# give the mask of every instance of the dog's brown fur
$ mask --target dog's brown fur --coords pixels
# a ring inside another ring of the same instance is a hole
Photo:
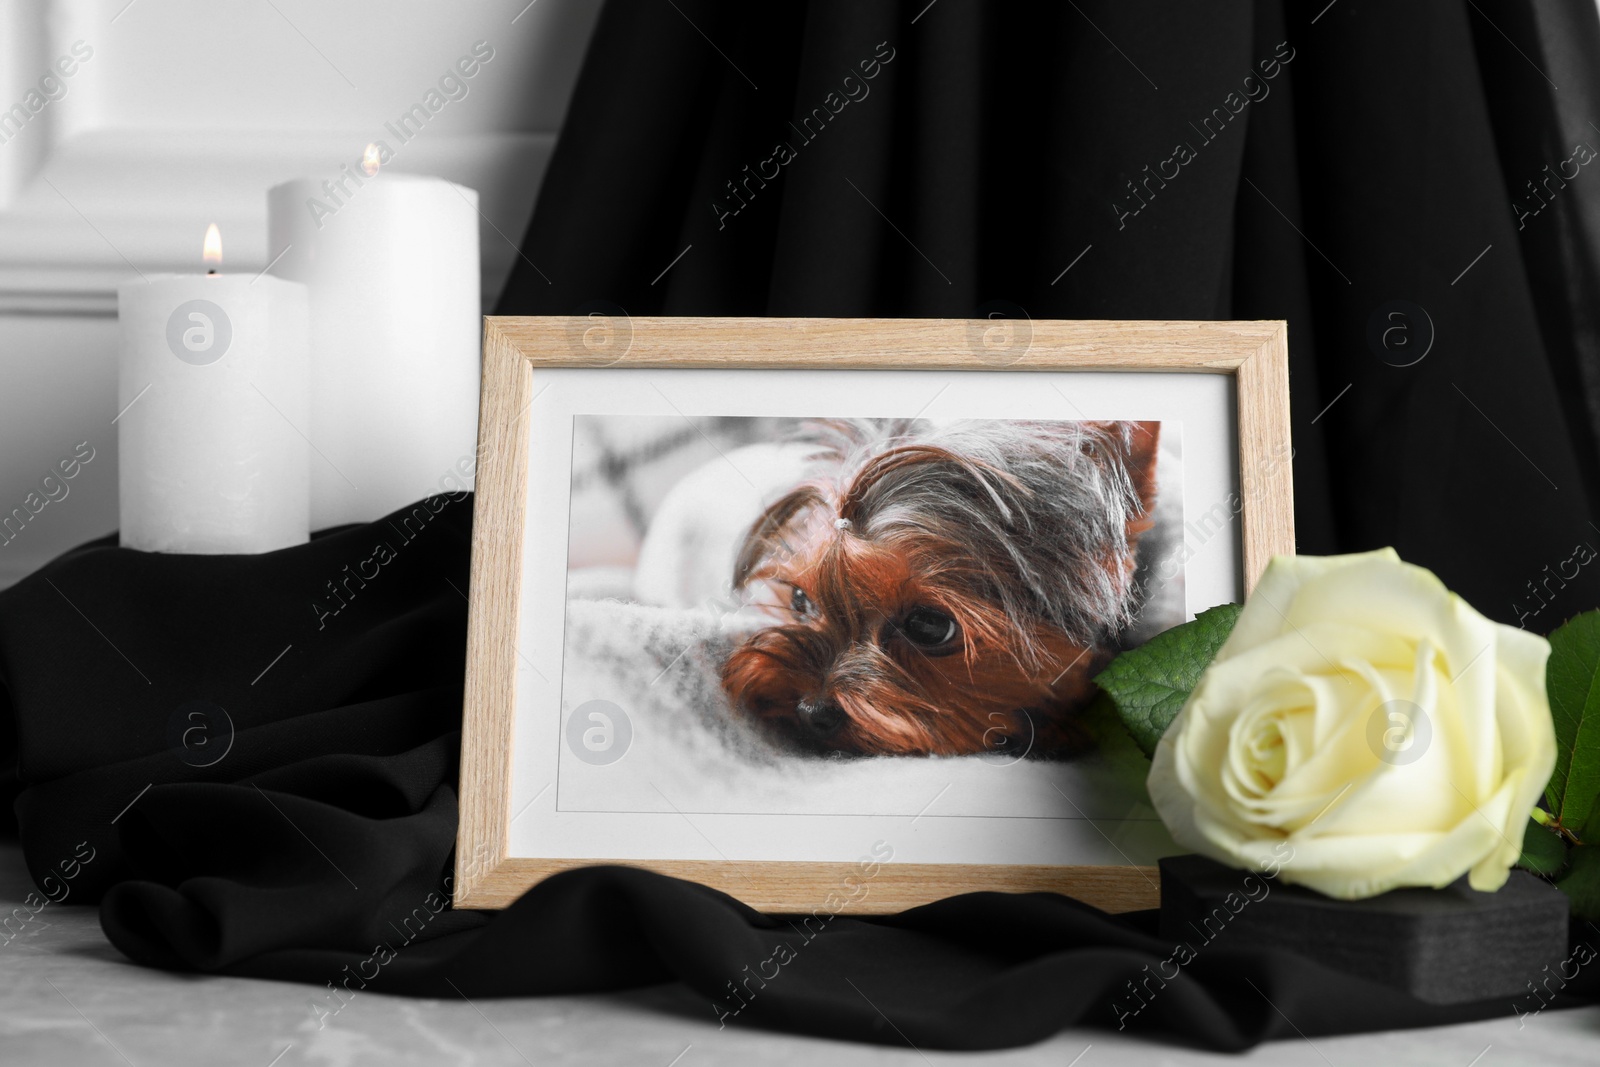
[[[775,502],[753,525],[735,566],[735,587],[766,590],[774,625],[754,632],[727,660],[721,678],[733,703],[801,747],[864,754],[961,754],[1026,748],[1037,756],[1072,748],[1081,740],[1072,715],[1094,691],[1090,680],[1137,609],[1134,579],[1137,539],[1151,525],[1159,424],[1135,422],[969,422],[931,430],[905,421],[862,421],[818,423],[809,432],[818,446],[816,475]]]

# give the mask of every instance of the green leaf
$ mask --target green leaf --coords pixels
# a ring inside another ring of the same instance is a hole
[[[1094,680],[1111,698],[1124,725],[1147,757],[1153,754],[1158,741],[1231,631],[1242,609],[1239,605],[1225,604],[1203,611],[1192,621],[1166,630],[1141,646],[1119,654]]]
[[[1567,846],[1559,835],[1530,819],[1525,830],[1522,851],[1516,865],[1541,876],[1552,877],[1560,874],[1567,861]]]
[[[1577,846],[1570,851],[1568,871],[1554,884],[1569,896],[1572,916],[1587,920],[1600,920],[1600,847],[1590,846]]]
[[[1583,826],[1600,792],[1600,611],[1590,611],[1575,617],[1550,634],[1551,653],[1547,668],[1547,688],[1554,720],[1558,750],[1556,766],[1546,790],[1547,806],[1566,828]]]
[[[1122,721],[1113,702],[1106,693],[1102,692],[1095,696],[1080,714],[1078,724],[1084,731],[1095,758],[1081,765],[1081,771],[1087,775],[1086,784],[1096,796],[1128,796],[1147,807],[1151,807],[1145,783],[1150,770],[1150,760],[1141,750]]]

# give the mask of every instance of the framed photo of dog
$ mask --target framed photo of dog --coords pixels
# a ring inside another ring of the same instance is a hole
[[[623,315],[486,319],[455,894],[457,907],[503,907],[550,873],[601,862],[635,865],[704,882],[764,911],[792,914],[886,913],[968,890],[1060,891],[1113,911],[1155,906],[1154,860],[1176,850],[1142,791],[1147,763],[1115,721],[1095,712],[1093,676],[1111,656],[1219,603],[1240,601],[1272,555],[1293,552],[1286,332],[1283,322],[1161,322],[631,318]]]

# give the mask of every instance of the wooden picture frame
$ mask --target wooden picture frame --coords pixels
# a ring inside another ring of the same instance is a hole
[[[530,858],[509,854],[518,624],[529,469],[529,409],[538,393],[540,373],[553,368],[886,369],[993,371],[1205,372],[1233,379],[1238,475],[1252,480],[1237,509],[1244,592],[1248,592],[1271,556],[1294,551],[1286,324],[1280,321],[1216,322],[1120,321],[1032,321],[1027,345],[987,352],[975,339],[996,327],[994,321],[914,320],[486,317],[484,330],[482,391],[460,780],[460,821],[454,889],[457,908],[505,907],[541,879],[559,871],[604,862],[631,864],[710,885],[768,913],[809,913],[857,865],[849,862]],[[1061,892],[1112,912],[1157,906],[1155,867],[934,864],[893,862],[874,872],[870,892],[837,910],[866,914],[890,913],[964,891]]]

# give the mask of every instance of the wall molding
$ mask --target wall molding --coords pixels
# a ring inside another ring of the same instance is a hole
[[[200,243],[208,223],[217,222],[223,234],[225,271],[255,272],[267,267],[266,190],[278,182],[305,175],[333,175],[347,156],[357,158],[367,142],[362,134],[286,134],[229,145],[234,136],[220,133],[208,141],[217,157],[209,163],[193,159],[193,140],[181,134],[129,134],[112,131],[84,134],[53,146],[35,177],[0,215],[0,313],[115,315],[117,285],[142,274],[200,270]],[[511,242],[522,239],[555,138],[551,133],[448,135],[414,143],[394,171],[436,174],[480,191],[483,288],[486,306],[494,301],[519,253]]]
[[[266,267],[266,192],[273,184],[299,177],[334,177],[372,141],[389,139],[393,172],[436,175],[478,190],[484,303],[491,304],[511,271],[600,5],[599,0],[575,0],[508,10],[497,0],[470,0],[398,14],[379,0],[352,0],[329,8],[308,0],[283,0],[273,5],[126,4],[126,0],[14,0],[0,6],[0,121],[62,63],[54,98],[31,97],[38,110],[0,132],[0,314],[95,316],[114,314],[116,285],[141,274],[198,270],[201,237],[211,221],[222,228],[226,271],[258,271]],[[425,126],[401,143],[385,125],[431,94],[437,106]],[[471,75],[455,77],[470,52],[484,58]],[[440,96],[441,78],[452,78],[456,94]]]

